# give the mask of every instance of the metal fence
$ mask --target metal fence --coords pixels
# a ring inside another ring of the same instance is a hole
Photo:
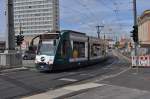
[[[22,57],[21,53],[0,53],[0,67],[2,68],[6,68],[17,67],[22,66]]]

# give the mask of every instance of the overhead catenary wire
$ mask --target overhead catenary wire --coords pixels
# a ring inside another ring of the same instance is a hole
[[[85,13],[81,11],[83,10],[79,10],[75,8],[70,7],[66,7],[69,8],[66,10],[72,10],[73,12],[77,12],[77,14],[83,15],[81,16],[85,18],[89,20],[82,20],[80,19],[76,21],[79,21],[79,23],[83,23],[79,25],[87,24],[90,28],[92,26],[88,24],[91,22],[95,23],[94,22],[94,20],[97,22],[103,20],[102,18],[98,18],[101,17],[101,16],[98,17],[97,15],[94,11],[86,2],[82,2],[78,0],[75,0],[74,2],[79,5],[84,9],[88,11],[88,13]],[[117,28],[118,27],[122,27],[125,26],[124,23],[121,23],[120,13],[121,11],[119,7],[121,7],[119,6],[125,3],[120,2],[116,2],[116,0],[115,1],[113,0],[104,0],[106,1],[102,0],[96,0],[98,1],[94,0],[97,2],[100,2],[102,6],[103,5],[105,8],[109,9],[115,14],[116,18],[116,24],[118,24]],[[109,1],[113,3],[107,4],[107,3]],[[129,1],[128,3],[130,3]],[[113,20],[112,22],[114,22]],[[120,29],[119,30],[120,32]]]
[[[98,22],[99,20],[99,19],[91,9],[91,8],[88,7],[87,4],[80,2],[82,1],[77,0],[75,1],[88,11],[92,19],[94,17]]]
[[[75,12],[79,14],[81,15],[79,16],[83,15],[81,16],[87,18],[92,21],[91,22],[94,20],[86,14],[81,11],[80,11],[76,9],[64,6],[62,6],[62,8],[70,10],[70,11]],[[80,25],[86,24],[90,27],[92,27],[87,24],[87,21],[83,20],[78,20],[78,23],[80,23]],[[77,16],[78,16],[78,15],[77,14]],[[77,21],[77,20],[76,19],[76,21]],[[77,25],[77,22],[76,23]]]

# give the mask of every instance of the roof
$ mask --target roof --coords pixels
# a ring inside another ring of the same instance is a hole
[[[145,10],[143,14],[150,14],[150,10]]]
[[[147,16],[150,17],[150,10],[145,10],[139,18],[142,20],[143,19]]]

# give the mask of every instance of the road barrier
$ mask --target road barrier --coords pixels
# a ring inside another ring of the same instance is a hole
[[[0,53],[0,69],[5,68],[10,68],[17,67],[21,67],[22,65],[22,54],[18,53]]]
[[[132,66],[139,66],[146,67],[150,67],[150,55],[146,55],[144,56],[132,56]]]

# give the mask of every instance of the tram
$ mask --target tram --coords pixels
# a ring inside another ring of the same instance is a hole
[[[61,70],[79,67],[95,64],[100,62],[104,59],[105,55],[103,53],[104,47],[103,49],[103,44],[104,44],[103,40],[93,37],[88,36],[84,33],[79,32],[70,30],[64,30],[59,33],[52,33],[40,35],[40,38],[37,50],[37,52],[35,60],[36,68],[40,71],[46,71]]]

